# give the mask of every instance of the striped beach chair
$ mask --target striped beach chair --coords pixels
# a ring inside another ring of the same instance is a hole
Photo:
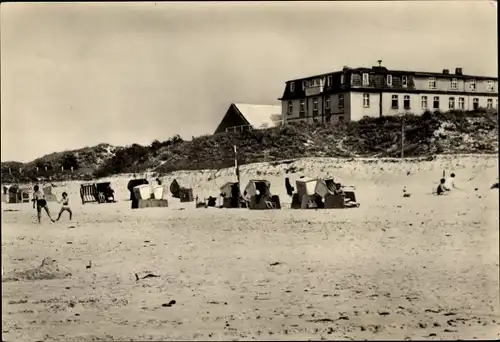
[[[99,196],[96,185],[94,184],[88,183],[86,184],[82,184],[80,190],[80,194],[82,202],[82,204],[93,202],[97,202],[99,203],[101,202]]]

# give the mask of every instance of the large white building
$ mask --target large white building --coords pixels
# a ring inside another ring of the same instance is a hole
[[[279,99],[282,103],[282,118],[285,124],[293,121],[326,122],[357,121],[365,116],[376,117],[406,113],[421,114],[427,111],[473,110],[480,108],[498,109],[498,78],[492,77],[465,75],[461,68],[456,68],[453,74],[445,68],[441,73],[410,71],[390,70],[382,66],[375,66],[371,68],[353,68],[345,67],[340,71],[287,81],[283,96]]]

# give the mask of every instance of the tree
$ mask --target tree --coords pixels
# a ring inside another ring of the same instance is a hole
[[[155,151],[159,150],[162,146],[162,143],[158,140],[154,140],[151,145],[151,149],[154,151]]]
[[[184,141],[180,135],[178,134],[177,134],[169,140],[173,141],[171,142],[174,144],[180,143]]]
[[[67,153],[69,154],[65,154],[62,159],[61,166],[66,170],[71,169],[73,166],[73,169],[77,170],[79,166],[78,164],[78,160],[76,156],[72,153]]]

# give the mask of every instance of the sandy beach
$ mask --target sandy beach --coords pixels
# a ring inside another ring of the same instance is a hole
[[[132,175],[110,178],[118,203],[82,205],[78,196],[79,182],[61,184],[53,190],[59,197],[63,190],[69,193],[74,213],[72,222],[65,212],[60,221],[52,224],[44,214],[41,225],[36,224],[36,212],[30,204],[2,204],[2,282],[2,337],[3,341],[176,340],[423,339],[500,339],[498,189],[489,189],[498,178],[498,156],[443,156],[431,161],[304,159],[291,164],[271,165],[266,163],[243,166],[241,172],[243,187],[249,179],[269,179],[273,193],[280,195],[283,210],[253,211],[246,209],[195,209],[194,203],[181,203],[171,197],[168,208],[131,209],[126,186]],[[341,210],[290,210],[283,177],[321,176],[326,174],[338,177],[346,184],[356,186],[360,208]],[[178,172],[162,177],[166,185],[176,178],[182,186],[191,187],[200,198],[218,195],[220,186],[234,177],[232,169],[214,171]],[[430,194],[444,171],[457,173],[457,190],[440,197]],[[34,272],[46,257],[56,261]],[[52,201],[49,206],[54,216],[61,207]],[[404,186],[412,197],[402,198]]]

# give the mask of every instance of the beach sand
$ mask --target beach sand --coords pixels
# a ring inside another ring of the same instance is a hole
[[[75,217],[71,223],[66,212],[55,225],[44,215],[40,226],[36,222],[36,212],[30,204],[2,204],[2,337],[3,341],[176,340],[434,339],[500,339],[499,268],[499,190],[489,188],[498,178],[498,156],[447,156],[424,162],[368,160],[306,159],[274,167],[265,163],[245,166],[240,170],[243,187],[250,178],[270,180],[272,193],[280,195],[284,210],[252,211],[245,209],[195,209],[194,203],[183,203],[171,198],[169,207],[131,210],[126,187],[131,175],[110,178],[118,203],[81,205],[78,181],[55,187],[53,193],[69,192]],[[290,210],[283,177],[291,177],[292,183],[300,176],[321,176],[327,173],[356,188],[360,208],[340,210]],[[175,177],[182,186],[191,187],[200,198],[219,195],[219,186],[234,178],[232,169],[217,171],[177,172],[162,178],[167,186]],[[444,171],[456,173],[458,190],[439,197],[431,195]],[[52,202],[48,204],[55,217],[60,207]],[[149,274],[158,276],[136,280],[136,273],[140,278]],[[412,196],[403,198],[403,186]],[[296,173],[285,173],[292,165]]]

